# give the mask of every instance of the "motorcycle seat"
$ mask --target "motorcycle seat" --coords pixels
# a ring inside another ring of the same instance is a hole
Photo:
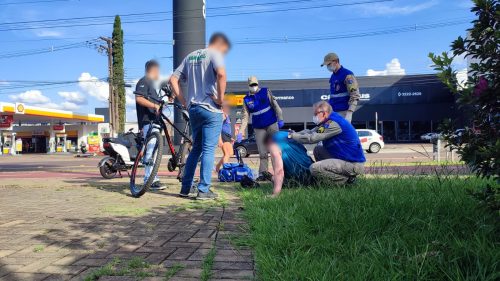
[[[107,141],[111,143],[121,144],[122,145],[128,148],[132,147],[132,144],[129,140],[121,138],[108,138]]]

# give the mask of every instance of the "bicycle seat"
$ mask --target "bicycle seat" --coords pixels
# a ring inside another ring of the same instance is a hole
[[[186,110],[182,110],[182,114],[183,118],[185,121],[189,121],[190,119],[189,112]]]

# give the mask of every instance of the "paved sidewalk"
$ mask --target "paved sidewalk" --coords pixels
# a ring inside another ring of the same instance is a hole
[[[218,203],[202,203],[192,200],[182,200],[174,196],[178,190],[178,183],[171,182],[172,187],[163,192],[149,193],[139,199],[127,197],[126,179],[85,183],[65,181],[53,182],[43,179],[36,183],[31,179],[18,181],[21,187],[9,182],[1,182],[0,214],[0,280],[82,280],[108,264],[116,264],[117,271],[102,276],[99,280],[167,280],[188,281],[201,280],[201,276],[211,276],[210,280],[254,280],[254,265],[251,251],[246,248],[235,248],[229,241],[243,230],[245,223],[240,217],[240,203],[231,186],[224,186],[216,189],[226,198]],[[123,274],[127,276],[106,276]],[[119,267],[127,268],[120,272]],[[31,183],[24,186],[23,181]]]

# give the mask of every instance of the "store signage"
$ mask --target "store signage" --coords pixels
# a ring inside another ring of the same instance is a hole
[[[275,96],[276,100],[293,100],[296,98],[293,96]]]
[[[397,96],[400,97],[407,97],[418,96],[422,96],[422,92],[418,92],[418,91],[416,92],[398,92]]]
[[[24,114],[25,112],[25,107],[23,103],[16,103],[15,106],[15,113],[18,114]]]
[[[45,131],[43,130],[33,130],[32,135],[33,136],[45,136]]]
[[[58,131],[63,131],[65,128],[63,124],[57,124],[59,125],[54,125],[53,128],[53,130]]]
[[[0,128],[10,128],[12,124],[13,120],[13,116],[11,115],[0,115]]]

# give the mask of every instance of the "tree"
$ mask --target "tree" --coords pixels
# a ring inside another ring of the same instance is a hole
[[[114,23],[112,36],[113,42],[113,50],[112,54],[113,58],[113,78],[111,82],[113,84],[115,99],[115,108],[117,117],[118,124],[115,124],[115,130],[119,133],[124,132],[125,121],[126,115],[126,96],[125,92],[124,71],[124,60],[123,37],[123,31],[121,27],[121,20],[118,14],[115,18]]]
[[[440,55],[429,54],[440,79],[457,95],[457,103],[470,117],[469,125],[461,135],[453,134],[453,121],[448,122],[445,129],[444,137],[453,148],[457,150],[463,161],[465,161],[478,176],[495,179],[494,187],[488,186],[482,194],[486,202],[496,210],[500,207],[500,190],[498,183],[500,179],[500,73],[500,13],[498,0],[474,0],[474,6],[471,10],[477,17],[472,23],[472,28],[468,29],[468,35],[465,39],[460,37],[451,44],[451,55],[445,52]],[[468,81],[461,86],[456,76],[457,72],[452,67],[452,60],[458,56],[464,56],[469,60]]]

